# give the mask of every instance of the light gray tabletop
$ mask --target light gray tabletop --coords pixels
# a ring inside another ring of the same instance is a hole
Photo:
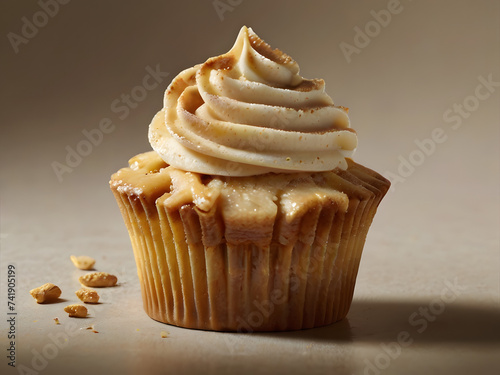
[[[3,4],[0,14],[3,35],[1,104],[0,289],[0,366],[2,374],[164,374],[257,374],[495,374],[499,372],[500,331],[499,180],[499,99],[500,83],[499,2],[414,1],[336,2],[233,1],[223,0],[189,6],[185,2],[58,2],[45,22],[38,3]],[[229,49],[243,23],[251,26],[262,38],[296,58],[305,77],[322,77],[335,103],[349,107],[352,126],[358,132],[359,144],[355,160],[376,170],[393,180],[393,188],[381,204],[367,239],[350,312],[345,320],[331,326],[298,332],[245,334],[208,332],[178,328],[154,321],[144,314],[132,250],[120,213],[108,186],[109,176],[136,153],[149,150],[146,133],[149,122],[161,105],[164,89],[179,71]],[[102,303],[91,307],[87,319],[69,318],[62,308],[77,301],[78,277],[85,272],[75,269],[69,258],[71,254],[94,256],[97,270],[116,274],[120,285],[100,291]],[[36,305],[28,290],[49,281],[62,288],[62,301],[47,305]],[[8,269],[15,268],[15,309],[9,310]],[[89,151],[80,144],[96,128],[102,130]],[[144,78],[155,69],[158,85],[142,91]],[[36,36],[23,29],[24,19],[38,23]],[[9,367],[10,340],[14,342],[15,368]],[[80,158],[68,155],[79,146]],[[137,98],[130,105],[124,95]],[[359,30],[370,40],[364,41]]]

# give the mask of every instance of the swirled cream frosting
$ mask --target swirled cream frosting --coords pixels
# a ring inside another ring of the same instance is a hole
[[[357,135],[351,128],[346,108],[334,105],[333,100],[326,94],[324,81],[320,79],[306,79],[300,76],[298,64],[289,56],[279,50],[273,49],[256,35],[250,28],[243,27],[232,49],[225,54],[209,59],[204,63],[182,71],[171,83],[166,90],[163,109],[154,117],[149,129],[149,140],[152,147],[166,163],[182,170],[204,174],[228,176],[247,176],[275,172],[281,173],[329,171],[336,168],[347,169],[346,157],[351,156],[357,145]]]

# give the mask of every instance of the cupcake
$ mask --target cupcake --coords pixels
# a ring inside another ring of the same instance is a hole
[[[357,135],[350,127],[347,108],[335,105],[325,91],[323,80],[301,78],[297,63],[289,56],[265,43],[250,29],[243,26],[231,51],[180,73],[166,89],[163,108],[153,119],[149,128],[149,140],[153,150],[133,157],[128,166],[111,176],[110,186],[116,198],[129,233],[135,257],[145,311],[152,319],[177,326],[200,329],[243,332],[297,330],[328,325],[345,317],[351,304],[358,268],[366,236],[378,206],[389,187],[389,180],[350,159],[357,145]]]

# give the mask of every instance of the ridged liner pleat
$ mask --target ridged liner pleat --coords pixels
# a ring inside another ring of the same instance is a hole
[[[329,320],[329,303],[330,286],[333,275],[332,273],[333,265],[338,256],[340,240],[343,226],[343,221],[345,217],[344,213],[338,211],[338,208],[334,206],[332,209],[332,216],[329,227],[329,231],[326,243],[326,247],[321,280],[321,285],[319,286],[318,303],[316,310],[315,326],[320,326],[326,324]]]
[[[317,318],[318,311],[324,310],[326,299],[326,291],[322,288],[325,278],[325,266],[328,259],[328,236],[330,232],[335,212],[335,205],[331,204],[323,208],[318,219],[318,226],[312,249],[309,267],[309,274],[306,292],[306,296],[303,322],[303,328],[310,328],[315,326],[324,325],[323,321]]]
[[[311,255],[311,247],[315,237],[310,235],[316,233],[321,208],[317,206],[307,211],[301,218],[299,226],[300,230],[295,240],[295,244],[293,248],[290,270],[290,277],[295,284],[293,293],[291,292],[289,296],[288,311],[288,325],[287,329],[299,329],[303,328],[303,321],[305,309],[311,306],[306,306],[306,291],[309,280],[309,270]]]
[[[258,242],[228,243],[224,234],[232,231],[216,206],[206,213],[190,203],[173,210],[165,203],[171,194],[167,193],[153,201],[129,189],[112,188],[129,231],[140,280],[145,311],[154,319],[179,326],[202,329],[236,331],[270,331],[304,329],[326,325],[344,318],[349,310],[362,251],[366,236],[377,207],[388,188],[388,182],[374,172],[351,162],[349,170],[332,178],[332,183],[350,198],[347,211],[341,210],[334,199],[319,200],[291,219],[279,210],[273,224],[272,235]]]
[[[119,193],[116,189],[112,189],[118,204],[128,231],[132,245],[135,260],[139,279],[140,280],[141,292],[144,307],[149,306],[149,295],[148,284],[145,279],[145,274],[146,272],[141,252],[142,248],[142,239],[135,223],[135,216],[131,210],[131,205],[129,201],[129,197],[125,194]]]
[[[161,267],[164,271],[165,284],[165,294],[168,295],[167,314],[165,317],[155,317],[155,320],[175,322],[173,321],[180,322],[183,316],[183,297],[178,266],[174,242],[174,235],[168,219],[166,211],[158,206],[159,221],[162,235],[163,250],[161,252],[158,256],[158,262],[161,263]]]
[[[169,245],[170,249],[166,249],[172,254],[169,258],[169,265],[173,265],[175,274],[178,278],[179,285],[174,286],[178,292],[181,292],[180,297],[180,303],[174,307],[174,314],[178,325],[187,326],[196,321],[196,313],[194,297],[194,291],[191,265],[189,255],[189,250],[185,235],[183,224],[180,215],[179,211],[174,211],[166,210],[166,214],[168,222],[173,233],[173,244]]]
[[[200,222],[197,214],[191,205],[185,205],[179,209],[184,229],[184,233],[186,233],[186,241],[188,246],[189,264],[191,271],[193,289],[196,314],[195,318],[202,327],[210,326],[210,318],[209,314],[210,310],[208,300],[208,292],[205,253],[204,245],[202,241],[202,234]]]

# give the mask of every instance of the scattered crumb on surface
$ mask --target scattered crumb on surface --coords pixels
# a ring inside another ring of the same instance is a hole
[[[81,327],[80,330],[88,330],[93,332],[94,333],[98,333],[100,332],[96,330],[94,326],[94,324],[91,325],[86,327]]]
[[[70,318],[71,317],[82,318],[87,317],[88,313],[88,311],[86,307],[82,305],[76,304],[71,304],[73,305],[69,305],[64,308],[64,311],[68,313]]]
[[[53,302],[57,300],[60,296],[62,292],[59,287],[51,283],[47,283],[31,290],[30,289],[30,293],[37,303],[41,304],[42,303]]]
[[[96,291],[88,288],[83,287],[75,292],[76,296],[83,302],[85,303],[89,303],[93,304],[98,303],[100,297]]]
[[[161,331],[161,338],[167,338],[168,336],[168,332],[164,331]]]
[[[108,287],[115,286],[117,282],[117,277],[108,273],[104,272],[96,272],[92,273],[89,273],[80,277],[79,280],[82,285],[89,287]]]
[[[56,325],[60,325],[61,324],[58,318],[56,318],[58,317],[54,318],[54,321]]]
[[[89,270],[93,269],[96,260],[88,256],[77,256],[71,255],[70,258],[72,262],[75,266],[76,267],[82,270]]]

